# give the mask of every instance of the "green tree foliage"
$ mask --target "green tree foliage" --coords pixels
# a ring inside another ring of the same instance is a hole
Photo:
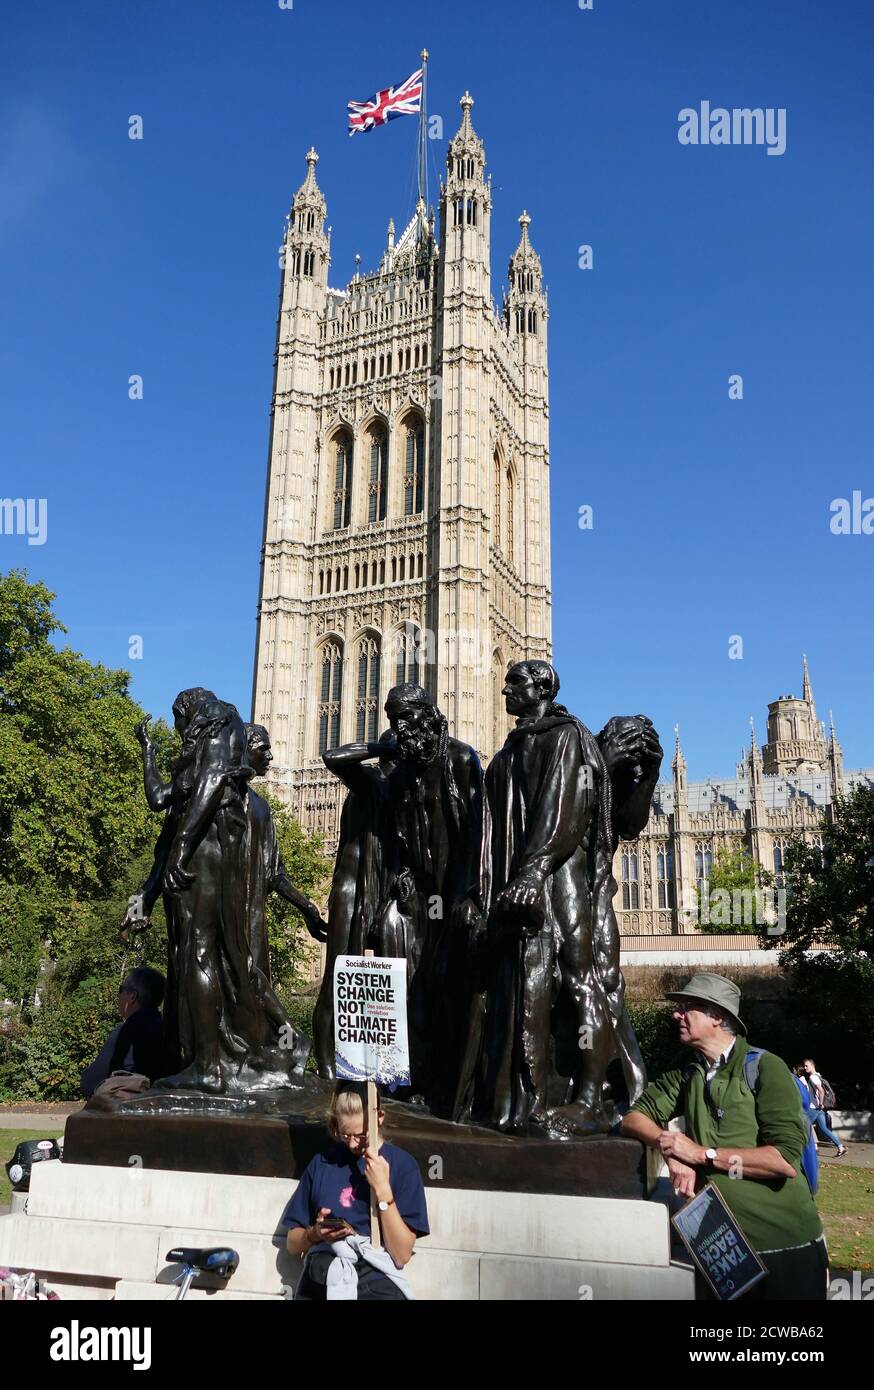
[[[0,576],[0,988],[20,1009],[31,1005],[41,974],[81,937],[85,905],[103,899],[116,887],[123,867],[145,848],[153,827],[142,795],[139,751],[131,733],[143,712],[128,694],[129,674],[90,663],[68,647],[58,649],[50,639],[65,630],[51,613],[52,594],[42,584],[29,584],[21,572]],[[158,737],[170,739],[165,725]]]
[[[784,871],[787,895],[785,935],[778,939],[781,966],[789,974],[791,986],[786,1005],[791,1017],[803,1027],[806,1040],[802,1055],[811,1056],[836,1087],[839,1105],[874,1105],[874,1027],[871,1004],[874,993],[874,788],[860,785],[834,803],[834,816],[821,827],[822,849],[798,838],[787,850]],[[774,948],[775,938],[762,935],[761,944]],[[808,954],[818,946],[829,946],[828,953]]]
[[[797,838],[786,851],[784,873],[787,891],[786,931],[780,942],[782,965],[798,964],[815,944],[828,945],[843,959],[857,961],[861,956],[874,961],[874,788],[860,785],[834,803],[834,817],[821,826],[822,849]]]
[[[760,891],[767,883],[768,875],[758,868],[744,847],[737,842],[718,852],[714,861],[708,885],[708,900],[706,914],[699,913],[698,929],[708,933],[755,933],[758,925],[763,925],[766,902]]]
[[[77,1095],[80,1069],[91,1061],[115,1021],[117,989],[124,973],[138,963],[166,969],[166,940],[161,906],[156,908],[151,929],[125,946],[117,936],[127,900],[147,876],[161,818],[148,810],[143,793],[141,752],[133,731],[145,713],[129,694],[129,673],[91,663],[70,648],[55,645],[64,629],[52,612],[53,594],[20,571],[0,575],[0,1098],[64,1098]],[[327,864],[320,845],[311,843],[283,807],[274,806],[284,859],[294,882],[313,897],[326,878]],[[274,904],[269,911],[276,983],[293,988],[299,983],[297,970],[309,952],[309,938]],[[160,720],[150,728],[165,778],[179,742],[174,731]]]

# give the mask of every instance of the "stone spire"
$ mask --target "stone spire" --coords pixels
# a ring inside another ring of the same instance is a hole
[[[283,296],[284,329],[296,344],[315,341],[318,330],[318,317],[324,305],[330,256],[329,230],[324,229],[328,206],[316,180],[315,169],[318,159],[315,149],[311,147],[306,156],[307,170],[306,177],[294,196],[287,221],[280,263],[283,268],[284,291]]]
[[[756,740],[754,718],[750,715],[750,746],[748,754],[748,761],[750,784],[750,793],[751,801],[762,802],[763,759]]]
[[[803,654],[803,685],[802,698],[811,705],[815,715],[815,705],[810,678],[808,663],[806,654]]]
[[[511,289],[518,288],[521,293],[540,293],[542,272],[540,259],[530,242],[528,230],[532,219],[524,209],[518,219],[521,230],[520,242],[510,259],[508,272]]]
[[[441,185],[440,219],[441,225],[441,274],[445,293],[459,292],[458,304],[451,307],[451,313],[457,310],[465,320],[463,332],[475,331],[470,316],[469,297],[483,305],[491,306],[490,267],[490,230],[491,198],[490,185],[484,178],[485,153],[483,144],[474,130],[470,118],[473,98],[467,93],[461,99],[462,117],[461,126],[448,144],[446,182]],[[449,313],[450,303],[448,297],[444,302]]]
[[[675,792],[675,798],[682,796],[685,801],[687,791],[687,765],[685,757],[682,751],[680,740],[679,725],[675,725],[675,749],[672,764]]]
[[[833,715],[830,709],[829,714],[829,769],[831,776],[832,801],[843,793],[843,783],[844,773],[842,749],[837,740]]]
[[[536,349],[536,341],[542,332],[546,316],[546,298],[542,288],[542,269],[540,259],[529,238],[530,217],[526,210],[518,218],[521,231],[519,244],[510,259],[508,268],[509,292],[504,296],[503,307],[504,321],[510,333],[526,343],[529,337],[534,340],[532,347]]]
[[[312,146],[306,155],[307,169],[306,176],[293,198],[288,230],[289,245],[315,252],[327,262],[328,240],[324,225],[327,213],[326,201],[316,179],[315,169],[319,156]]]
[[[295,215],[307,209],[311,209],[314,213],[320,216],[323,223],[327,211],[325,198],[317,182],[316,175],[316,167],[319,157],[315,149],[311,146],[306,156],[307,170],[305,178],[293,198],[292,208]]]
[[[483,143],[477,135],[472,125],[470,114],[474,101],[467,90],[460,100],[462,115],[461,125],[449,144],[447,152],[447,182],[479,183],[483,181],[485,161],[485,155]]]

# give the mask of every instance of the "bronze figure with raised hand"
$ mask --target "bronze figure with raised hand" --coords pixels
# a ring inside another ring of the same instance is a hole
[[[273,990],[268,973],[253,958],[250,928],[254,922],[262,966],[267,948],[263,930],[263,897],[276,885],[279,869],[269,854],[271,829],[250,798],[249,782],[255,770],[249,761],[247,731],[235,707],[202,687],[181,691],[172,708],[182,747],[169,783],[163,783],[145,719],[136,731],[143,750],[144,791],[150,808],[165,815],[149,877],[127,912],[123,927],[142,929],[159,894],[163,894],[168,940],[167,997],[165,1023],[168,1053],[180,1070],[158,1081],[163,1088],[243,1093],[292,1085],[304,1070],[310,1041],[295,1032]]]

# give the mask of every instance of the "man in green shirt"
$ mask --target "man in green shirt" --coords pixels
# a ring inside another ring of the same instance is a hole
[[[662,1151],[676,1193],[690,1197],[710,1181],[718,1188],[747,1239],[769,1271],[745,1298],[760,1300],[826,1299],[827,1292],[827,1252],[817,1209],[800,1163],[807,1137],[798,1087],[787,1065],[773,1053],[760,1052],[754,1079],[743,1064],[750,1049],[739,1013],[741,992],[733,982],[715,973],[698,972],[681,991],[666,995],[675,1001],[680,1042],[694,1051],[688,1066],[669,1071],[649,1085],[622,1121],[621,1132]],[[684,1133],[668,1130],[669,1121],[683,1119]],[[708,1296],[699,1275],[699,1296]]]

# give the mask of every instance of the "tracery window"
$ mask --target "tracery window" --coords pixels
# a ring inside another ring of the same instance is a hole
[[[622,904],[624,910],[634,910],[639,908],[638,862],[637,851],[631,847],[623,850],[621,857],[622,873]]]
[[[706,845],[697,845],[695,852],[696,881],[699,892],[708,891],[707,886],[711,877],[713,860],[712,849]]]
[[[380,657],[378,641],[373,638],[368,638],[360,643],[358,661],[358,684],[356,708],[356,736],[358,740],[376,741],[380,676]]]
[[[322,652],[320,698],[318,709],[318,722],[319,734],[318,752],[321,756],[329,748],[338,746],[340,741],[340,723],[342,692],[342,650],[336,642],[325,643]]]
[[[342,433],[336,440],[335,449],[335,474],[333,528],[340,529],[349,525],[351,517],[353,470],[353,445],[351,436]]]
[[[657,856],[658,907],[664,909],[673,908],[675,904],[674,897],[674,876],[673,853],[669,845],[659,849]]]
[[[370,474],[368,493],[368,521],[384,520],[386,516],[388,485],[388,440],[384,429],[373,433],[371,439]]]
[[[415,623],[409,621],[394,635],[395,649],[395,684],[411,683],[420,684],[418,630]]]
[[[784,841],[776,841],[774,844],[773,853],[775,885],[778,890],[785,889],[785,861],[787,846]]]
[[[404,482],[404,515],[411,515],[419,513],[423,510],[424,491],[424,425],[419,419],[410,419],[406,426]]]

